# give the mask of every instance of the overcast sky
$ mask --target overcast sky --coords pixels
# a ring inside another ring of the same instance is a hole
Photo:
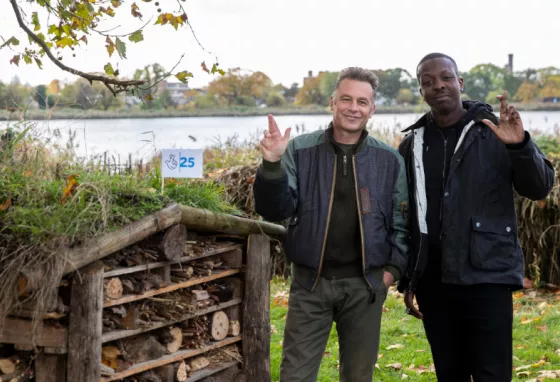
[[[185,51],[185,57],[177,70],[192,70],[196,77],[190,82],[195,88],[206,84],[213,78],[200,70],[200,62],[213,63],[216,55],[222,68],[237,67],[266,72],[276,84],[280,82],[287,86],[294,82],[300,83],[309,70],[337,71],[347,66],[361,66],[378,69],[402,67],[413,73],[420,58],[429,52],[440,51],[455,58],[461,70],[467,70],[480,63],[506,64],[508,53],[514,53],[514,71],[531,67],[560,66],[560,47],[558,23],[560,12],[560,0],[384,0],[187,0],[184,4],[198,39],[212,55],[203,53],[186,27],[177,33],[169,26],[150,25],[145,31],[145,41],[139,44],[128,43],[128,60],[119,61],[114,57],[110,60],[115,68],[119,66],[121,74],[132,75],[135,68],[159,61],[168,71]],[[19,68],[8,63],[15,52],[5,48],[0,51],[0,80],[8,81],[17,74],[22,81],[35,85],[57,79],[75,79],[70,74],[62,72],[45,58],[43,70],[21,62]],[[75,60],[66,52],[63,62],[84,71],[103,71],[103,67],[109,60],[100,36],[92,36],[88,47],[78,50]],[[24,42],[28,40],[19,29],[8,0],[1,0],[0,5],[0,36],[7,39],[14,35]],[[114,33],[127,33],[135,30],[141,24],[129,17],[107,22],[106,27],[121,25]],[[146,21],[156,8],[154,4],[137,0]],[[164,11],[177,9],[177,0],[159,0]],[[121,13],[128,16],[131,2],[126,0]],[[20,0],[25,8],[29,9],[24,0]]]

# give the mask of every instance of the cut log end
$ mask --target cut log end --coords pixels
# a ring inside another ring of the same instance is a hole
[[[209,360],[205,357],[204,356],[200,356],[193,359],[189,362],[191,371],[195,371],[200,370],[206,367],[210,364]]]
[[[229,326],[228,335],[234,337],[240,335],[240,322],[237,320],[232,320],[229,322]]]
[[[184,252],[185,243],[187,238],[187,231],[185,226],[181,224],[177,224],[166,231],[161,241],[160,245],[160,249],[168,260],[176,259],[182,256]]]
[[[187,381],[188,373],[187,364],[183,361],[178,364],[177,369],[175,374],[176,378],[176,381],[180,382],[184,382]]]
[[[223,340],[228,335],[229,329],[229,320],[226,314],[222,311],[218,311],[213,314],[210,329],[212,338],[217,341]]]
[[[112,278],[110,279],[105,281],[104,284],[105,297],[111,299],[118,299],[122,297],[123,293],[123,285],[120,279],[118,278]]]
[[[16,369],[16,365],[12,360],[8,359],[0,359],[0,370],[1,370],[3,374],[10,374],[14,373]]]
[[[176,328],[173,328],[169,329],[170,337],[171,335],[172,341],[168,343],[167,342],[166,348],[169,353],[173,353],[177,352],[180,348],[182,344],[183,336],[183,334],[180,328],[174,327]]]

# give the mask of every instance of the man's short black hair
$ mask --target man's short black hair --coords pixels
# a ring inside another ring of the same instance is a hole
[[[416,73],[418,82],[419,80],[419,67],[425,62],[432,59],[440,58],[444,58],[449,60],[453,65],[453,67],[457,76],[459,75],[459,72],[458,67],[454,59],[451,57],[445,54],[435,52],[437,53],[431,53],[427,55],[422,58],[417,66]]]

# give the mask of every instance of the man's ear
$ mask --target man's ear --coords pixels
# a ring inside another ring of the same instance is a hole
[[[367,117],[371,118],[373,115],[376,109],[376,107],[375,103],[374,103],[369,113],[369,116]]]
[[[334,99],[332,95],[330,98],[330,110],[333,111],[334,111]]]

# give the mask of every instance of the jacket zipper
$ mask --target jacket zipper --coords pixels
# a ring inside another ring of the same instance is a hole
[[[371,289],[373,288],[366,276],[365,255],[365,246],[364,241],[363,226],[361,214],[361,208],[359,195],[358,190],[358,180],[355,161],[355,156],[352,156],[352,161],[354,177],[355,188],[358,213],[359,220],[359,224],[361,240],[362,263],[363,273],[364,279]],[[382,281],[383,283],[383,278]]]
[[[444,156],[443,160],[442,187],[442,192],[440,198],[440,217],[440,223],[442,222],[443,216],[443,201],[446,183],[446,169],[447,145],[448,139],[444,137],[443,133],[440,130],[440,133],[442,136],[444,143]],[[442,237],[443,229],[444,228],[440,227],[439,239],[442,240]]]
[[[319,267],[316,280],[311,290],[314,291],[320,279],[326,245],[328,233],[330,222],[332,208],[334,196],[334,191],[336,180],[337,156],[335,155],[333,175],[333,180],[331,190],[331,194],[329,204],[328,214],[323,242]]]
[[[346,177],[347,175],[347,155],[344,155],[343,158],[343,176]]]
[[[420,257],[422,250],[423,235],[420,229],[419,223],[417,229],[420,239],[416,261],[412,274],[413,275],[410,275],[411,282],[414,277],[417,271],[420,259]],[[412,172],[414,175],[414,179],[413,184],[416,189],[417,187],[417,183],[416,174],[414,170]],[[415,158],[413,154],[412,156],[413,168],[415,165]],[[416,210],[416,215],[419,216],[419,211],[417,207],[418,206],[415,206]],[[416,202],[416,198],[414,198],[415,203]]]

